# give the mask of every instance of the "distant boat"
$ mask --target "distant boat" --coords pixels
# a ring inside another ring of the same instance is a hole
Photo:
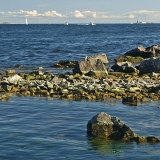
[[[145,16],[145,21],[138,21],[138,19],[136,23],[133,24],[152,24],[154,22],[148,22],[147,23],[146,18]]]
[[[90,22],[89,25],[97,25],[92,22]]]
[[[26,17],[26,25],[28,25],[28,21]]]
[[[69,22],[65,21],[65,25],[68,25],[68,23]]]
[[[69,25],[67,21],[67,13],[66,11],[66,16],[65,25]]]

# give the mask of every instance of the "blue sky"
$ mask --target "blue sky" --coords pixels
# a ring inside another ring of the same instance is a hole
[[[25,18],[27,17],[29,23],[63,23],[67,19],[68,23],[87,23],[91,21],[95,23],[127,23],[139,21],[145,21],[156,23],[160,23],[160,0],[25,0],[0,0],[0,23],[4,22],[17,23],[21,24],[25,23]]]

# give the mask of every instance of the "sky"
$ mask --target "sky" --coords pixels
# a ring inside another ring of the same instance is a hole
[[[133,22],[134,23],[138,21],[144,21],[156,23],[160,23],[160,0],[0,0],[0,23],[6,22],[18,24],[24,24],[27,17],[28,23],[33,24],[46,23],[53,24],[62,24],[66,21],[71,24],[72,23],[88,23],[91,21],[94,23],[129,23]]]

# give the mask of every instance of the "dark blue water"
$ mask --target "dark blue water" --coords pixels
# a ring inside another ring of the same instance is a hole
[[[86,134],[86,127],[88,120],[98,113],[102,111],[118,117],[135,131],[137,134],[146,136],[153,135],[160,138],[160,108],[159,110],[160,102],[149,102],[144,104],[140,104],[136,107],[127,106],[122,104],[121,100],[117,101],[112,99],[101,102],[73,101],[69,101],[57,99],[26,97],[21,98],[14,96],[7,102],[0,101],[0,159],[14,159],[12,160],[37,159],[52,160],[67,159],[74,160],[91,159],[95,160],[100,159],[153,159],[157,160],[160,159],[160,144],[148,144],[124,143],[100,141],[96,142],[88,138]],[[111,25],[106,25],[87,26],[69,25],[70,26],[60,25],[0,25],[0,73],[7,68],[12,68],[17,64],[21,64],[25,67],[37,68],[38,66],[42,66],[47,70],[53,70],[50,67],[53,63],[62,59],[69,59],[78,60],[82,59],[87,55],[93,55],[97,53],[105,53],[111,61],[116,56],[124,54],[127,51],[140,45],[147,47],[156,44],[160,45],[160,40],[158,36],[160,33],[160,24],[154,24],[141,25],[121,24]]]
[[[20,63],[26,67],[31,66],[39,66],[48,67],[59,60],[68,59],[78,60],[83,59],[87,55],[93,55],[99,53],[105,53],[109,59],[113,60],[116,56],[121,55],[130,50],[141,45],[145,47],[150,46],[154,44],[160,44],[160,39],[157,37],[160,33],[160,24],[149,24],[145,25],[131,24],[112,24],[104,25],[97,25],[93,26],[81,25],[67,25],[69,26],[61,25],[0,25],[0,52],[1,60],[0,67],[12,67]]]

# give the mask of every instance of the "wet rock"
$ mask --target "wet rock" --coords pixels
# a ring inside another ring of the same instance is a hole
[[[126,62],[127,61],[133,63],[137,63],[141,62],[144,58],[140,57],[139,56],[135,57],[125,55],[121,55],[123,56],[120,56],[116,58],[115,57],[115,62]]]
[[[25,75],[24,74],[24,79],[30,81],[30,80],[34,80],[35,78],[35,76],[30,74],[28,75],[29,74]]]
[[[114,64],[111,68],[112,69],[116,72],[120,72],[129,73],[136,72],[137,70],[132,64],[131,62],[118,62]]]
[[[159,53],[158,48],[155,52],[155,48],[157,48],[157,46],[153,46],[146,48],[142,47],[144,46],[140,46],[136,48],[129,51],[124,54],[125,55],[135,57],[139,56],[140,57],[145,58],[156,57],[157,53],[156,55],[157,50]]]
[[[60,60],[62,61],[56,62],[56,63],[52,65],[52,67],[59,68],[74,68],[75,64],[79,61],[69,60]]]
[[[15,74],[15,70],[6,70],[6,74]]]
[[[139,143],[144,142],[155,143],[160,142],[160,140],[157,138],[153,136],[154,137],[148,137],[140,136],[132,131],[131,128],[126,125],[117,117],[112,116],[107,114],[103,112],[100,112],[89,120],[87,124],[87,134],[95,138],[100,137],[106,139],[104,138],[108,138],[117,141],[135,141]]]
[[[160,72],[160,57],[156,58],[152,58],[144,60],[140,63],[139,67],[140,73],[149,73],[156,72]]]
[[[151,47],[147,47],[146,50],[146,51],[151,52],[153,52],[157,58],[158,57],[160,56],[160,47],[157,45],[152,45]]]
[[[23,68],[23,65],[19,64],[18,64],[13,67],[17,68]]]
[[[8,101],[11,96],[11,94],[9,93],[0,93],[0,100],[4,101]]]
[[[123,62],[127,61],[129,62],[136,63],[140,62],[144,59],[154,57],[159,57],[160,55],[160,47],[158,45],[155,45],[145,48],[142,46],[140,46],[131,50],[127,52],[123,55],[116,58],[115,61],[118,62]]]
[[[126,96],[128,97],[123,97],[122,99],[122,103],[125,104],[137,106],[138,103],[137,98],[136,96]]]

